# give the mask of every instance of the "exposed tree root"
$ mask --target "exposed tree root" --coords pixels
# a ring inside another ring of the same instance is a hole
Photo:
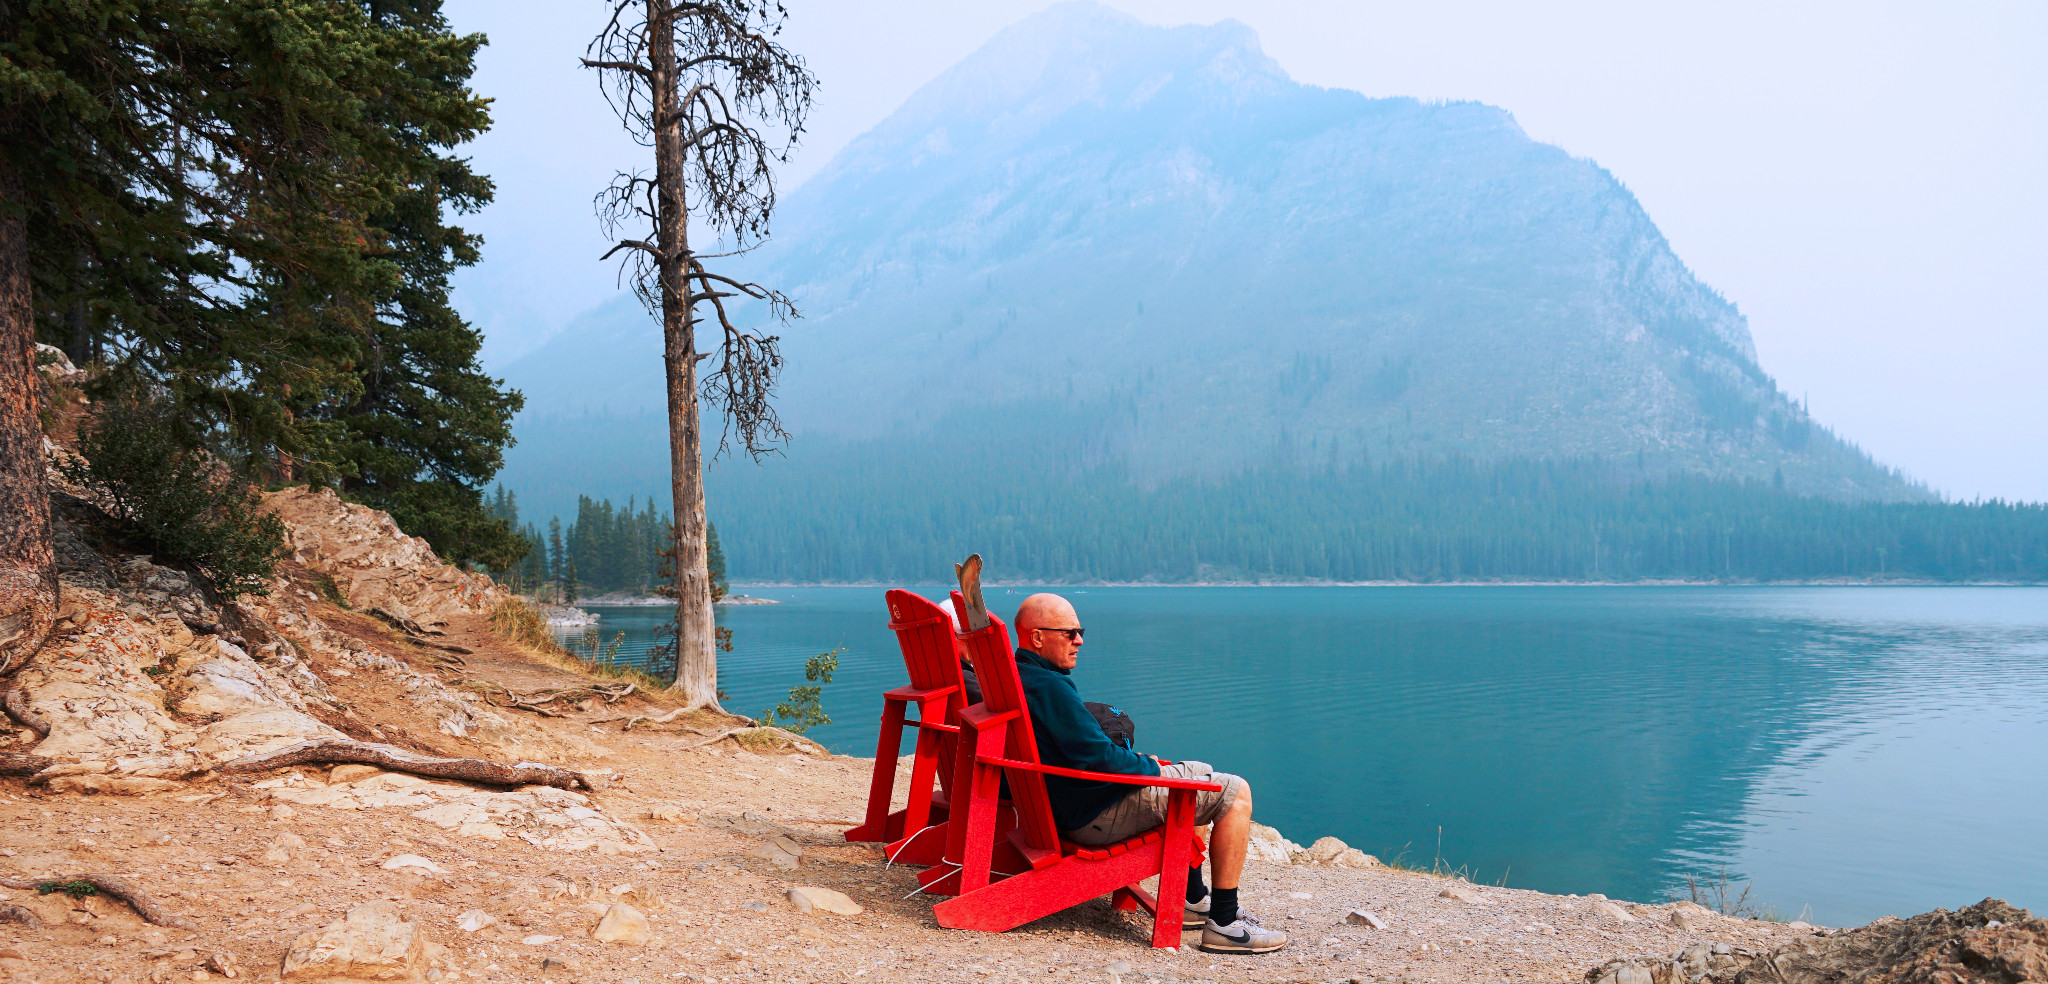
[[[544,705],[566,700],[578,700],[589,697],[599,697],[610,705],[635,692],[637,688],[631,681],[612,684],[598,684],[582,687],[537,691],[524,693],[502,688],[496,688],[486,692],[486,698],[495,706],[529,711],[548,717],[562,717],[567,715]]]
[[[10,753],[0,753],[0,776],[33,776],[52,765],[52,760],[46,757],[28,754]]]
[[[545,785],[559,788],[591,790],[593,786],[582,773],[538,763],[507,764],[478,759],[432,757],[393,746],[340,739],[318,739],[295,744],[273,752],[247,756],[223,764],[218,770],[223,773],[255,772],[308,764],[365,764],[425,777],[449,779],[502,786]]]
[[[47,737],[50,730],[48,723],[34,713],[28,704],[24,693],[19,687],[6,690],[4,697],[0,697],[0,706],[4,706],[7,716],[43,737]]]
[[[754,735],[771,740],[785,741],[800,747],[808,747],[822,753],[830,754],[823,746],[812,740],[780,728],[753,726],[746,726],[726,730],[704,740],[684,747],[685,750],[704,747],[729,738],[740,741],[742,735]]]
[[[184,929],[198,929],[197,924],[189,919],[171,914],[165,910],[147,893],[131,882],[116,875],[101,873],[82,873],[69,876],[40,879],[25,879],[0,876],[0,886],[20,890],[42,890],[44,885],[82,883],[92,885],[100,893],[127,903],[144,920],[153,924]]]

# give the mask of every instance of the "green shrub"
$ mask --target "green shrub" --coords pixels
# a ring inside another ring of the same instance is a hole
[[[805,664],[805,678],[811,685],[801,685],[790,689],[788,698],[773,709],[763,711],[759,717],[761,726],[778,727],[793,733],[802,734],[814,725],[830,724],[830,718],[823,712],[821,700],[823,686],[830,683],[843,648],[811,657]]]
[[[266,593],[284,544],[284,526],[277,516],[261,511],[259,493],[206,451],[180,440],[173,410],[166,402],[131,396],[105,398],[79,440],[78,455],[62,468],[68,478],[103,495],[126,533],[143,542],[161,559],[190,563],[222,597]]]

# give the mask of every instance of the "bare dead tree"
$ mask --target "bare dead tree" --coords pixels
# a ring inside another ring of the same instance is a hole
[[[768,288],[712,272],[703,262],[751,249],[765,238],[775,201],[774,167],[799,139],[818,83],[801,58],[775,41],[788,14],[775,0],[612,0],[611,19],[591,43],[581,64],[598,71],[605,96],[633,138],[654,150],[655,176],[622,172],[594,202],[607,233],[617,244],[604,257],[625,252],[621,273],[663,326],[675,523],[676,671],[672,685],[690,706],[717,706],[716,635],[707,558],[700,399],[722,415],[716,454],[726,452],[733,441],[757,460],[787,438],[771,402],[782,361],[777,337],[736,327],[726,302],[761,301],[778,321],[797,316],[787,297]],[[690,222],[697,220],[724,254],[692,251]],[[717,336],[701,340],[696,329],[707,320]],[[710,371],[699,375],[698,362],[715,357]]]

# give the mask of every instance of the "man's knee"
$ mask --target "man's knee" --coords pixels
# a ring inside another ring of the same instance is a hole
[[[1251,814],[1253,806],[1252,790],[1247,780],[1237,778],[1238,787],[1226,812],[1247,816]]]

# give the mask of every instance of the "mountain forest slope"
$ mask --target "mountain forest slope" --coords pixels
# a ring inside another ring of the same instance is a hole
[[[1242,24],[1156,28],[1092,3],[1067,3],[1015,25],[930,83],[782,203],[770,243],[736,262],[746,274],[790,293],[805,316],[782,330],[788,361],[781,406],[794,437],[784,458],[713,465],[714,516],[727,527],[736,578],[750,570],[742,527],[804,518],[781,512],[750,517],[770,485],[872,492],[852,460],[932,489],[960,466],[998,473],[1024,445],[1054,452],[1017,480],[1057,485],[1078,473],[1107,471],[1137,491],[1173,482],[1222,483],[1253,470],[1364,472],[1391,461],[1626,461],[1632,479],[1685,473],[1849,501],[1927,501],[1931,495],[1815,422],[1761,368],[1741,312],[1687,270],[1627,188],[1598,165],[1528,138],[1505,110],[1474,103],[1431,103],[1308,86],[1290,80]],[[503,479],[537,512],[566,511],[580,492],[619,498],[664,489],[659,344],[655,324],[623,296],[591,312],[506,372],[528,397]],[[931,441],[960,445],[952,461],[932,460]]]

